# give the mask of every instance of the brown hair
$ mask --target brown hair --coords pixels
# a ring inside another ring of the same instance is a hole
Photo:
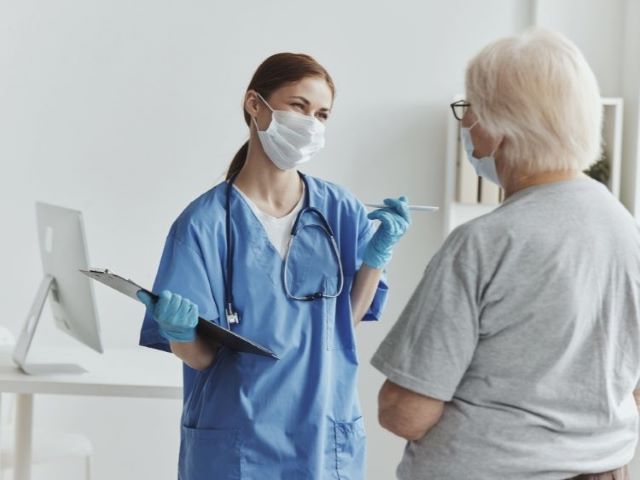
[[[333,95],[335,96],[335,86],[331,77],[325,68],[309,55],[289,53],[278,53],[267,58],[257,69],[246,90],[253,90],[259,93],[263,98],[268,99],[274,91],[288,84],[297,82],[309,77],[316,77],[324,79],[327,83]],[[248,151],[249,141],[247,141],[234,156],[227,173],[226,180],[240,172],[245,163]],[[244,110],[244,118],[248,127],[251,123],[251,116]]]

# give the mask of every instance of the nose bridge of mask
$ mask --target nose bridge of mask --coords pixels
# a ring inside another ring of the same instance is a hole
[[[271,111],[273,117],[276,117],[278,124],[299,135],[299,130],[290,127],[295,126],[304,126],[306,131],[313,135],[321,134],[324,133],[325,125],[313,116],[303,114],[296,112],[284,110],[275,110],[259,92],[255,92],[262,101]],[[273,123],[271,121],[270,127]]]
[[[278,124],[278,128],[294,133],[301,138],[306,138],[319,136],[324,133],[324,124],[315,118],[293,112],[277,110],[273,112],[273,116]]]
[[[297,130],[292,129],[276,120],[277,121],[272,122],[273,127],[270,126],[269,129],[287,138],[288,143],[293,147],[306,154],[312,154],[323,148],[325,144],[325,137],[320,133],[313,133],[306,131],[303,133]]]

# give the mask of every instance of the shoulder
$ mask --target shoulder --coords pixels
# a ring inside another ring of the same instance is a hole
[[[330,210],[335,210],[349,214],[359,214],[366,212],[366,208],[356,196],[345,187],[335,183],[308,175],[306,175],[307,182],[314,198],[316,204],[318,204]]]
[[[194,238],[213,233],[224,225],[225,217],[226,181],[221,183],[200,195],[189,204],[180,214],[174,222],[171,228],[170,235],[174,236],[177,240],[188,242]]]
[[[464,245],[482,243],[491,237],[493,237],[492,230],[496,223],[493,217],[492,213],[485,215],[479,217],[462,224],[455,228],[449,235],[446,240],[445,245],[449,244],[450,247],[460,247]]]
[[[499,208],[492,212],[460,225],[449,234],[440,250],[440,254],[443,258],[455,263],[476,269],[488,266],[487,262],[491,263],[509,248],[513,246],[514,232],[510,227],[509,222],[504,219],[502,213]]]

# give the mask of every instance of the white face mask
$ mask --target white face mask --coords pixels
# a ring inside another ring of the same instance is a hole
[[[477,159],[473,154],[475,149],[470,132],[470,130],[479,122],[477,121],[470,127],[466,128],[462,127],[460,131],[461,136],[461,140],[469,161],[474,168],[478,176],[482,177],[494,183],[499,186],[501,186],[496,167],[494,154],[498,147],[497,146],[491,154]]]
[[[254,117],[254,121],[259,139],[266,154],[277,167],[282,170],[287,170],[295,168],[299,165],[307,162],[320,150],[325,146],[325,125],[316,118],[290,111],[274,110],[259,93],[258,96],[272,112],[272,119],[268,128],[261,132]]]

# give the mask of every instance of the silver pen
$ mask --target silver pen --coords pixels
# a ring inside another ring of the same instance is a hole
[[[408,205],[409,210],[413,211],[430,212],[435,212],[439,210],[439,206],[417,205]],[[382,204],[368,203],[364,203],[367,207],[376,208],[390,208],[386,205]]]

